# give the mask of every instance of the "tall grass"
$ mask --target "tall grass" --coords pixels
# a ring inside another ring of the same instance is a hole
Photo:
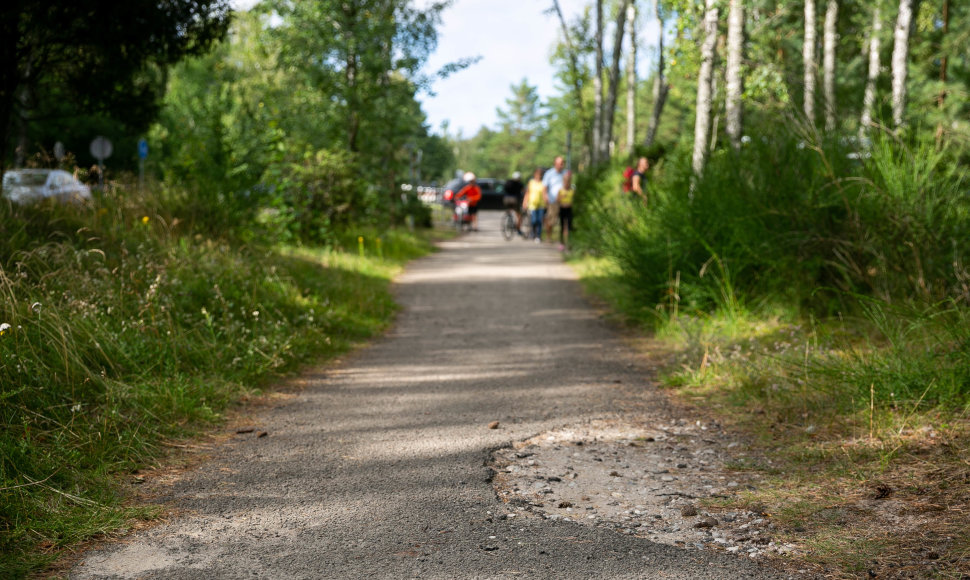
[[[675,152],[651,181],[651,202],[648,208],[619,198],[614,190],[596,192],[593,205],[594,225],[582,233],[599,236],[595,243],[619,261],[631,288],[645,302],[670,306],[673,294],[681,310],[706,310],[719,306],[776,302],[824,316],[847,308],[846,293],[872,296],[888,302],[918,298],[938,301],[953,297],[967,301],[963,242],[970,234],[966,185],[945,154],[928,147],[909,148],[886,137],[876,138],[868,159],[852,159],[857,152],[837,142],[812,142],[802,135],[777,133],[770,138],[751,140],[739,154],[727,149],[714,154],[702,178],[693,182],[687,152]]]
[[[744,334],[755,319],[774,319],[796,324],[803,320],[854,319],[854,339],[836,348],[838,357],[818,350],[796,359],[822,392],[852,408],[901,405],[903,401],[962,410],[970,396],[970,368],[966,364],[966,320],[970,286],[964,255],[970,234],[969,185],[949,155],[930,144],[903,144],[890,135],[877,135],[869,149],[856,149],[853,142],[828,141],[798,128],[750,140],[741,151],[721,150],[713,155],[701,178],[693,177],[688,152],[675,152],[651,173],[649,206],[624,199],[615,184],[599,175],[583,183],[591,226],[580,231],[587,245],[602,248],[617,265],[635,316],[667,335],[680,334],[697,350],[694,328],[720,326],[709,343],[732,344],[723,327],[735,320]],[[759,380],[750,395],[760,392]]]
[[[88,208],[0,206],[0,220],[10,233],[0,244],[0,438],[0,577],[19,576],[44,563],[58,548],[115,528],[133,512],[124,509],[114,479],[158,455],[160,442],[189,433],[198,425],[218,420],[229,403],[306,362],[337,353],[383,329],[397,310],[388,293],[389,280],[404,261],[429,250],[428,242],[402,232],[348,232],[331,247],[294,249],[233,245],[187,232],[154,196],[116,190]],[[364,252],[358,252],[356,237],[365,237]]]

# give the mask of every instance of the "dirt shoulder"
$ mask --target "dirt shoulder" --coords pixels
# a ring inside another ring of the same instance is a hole
[[[761,475],[730,470],[729,464],[748,458],[745,444],[729,434],[720,425],[701,419],[671,418],[661,413],[592,421],[543,433],[495,453],[491,467],[495,470],[494,483],[498,496],[522,517],[537,517],[611,529],[618,533],[646,538],[655,542],[689,549],[721,551],[756,560],[782,560],[790,572],[809,576],[819,572],[809,565],[791,564],[807,555],[795,545],[775,538],[776,526],[763,506],[721,507],[728,502],[735,504],[744,493],[759,488]]]

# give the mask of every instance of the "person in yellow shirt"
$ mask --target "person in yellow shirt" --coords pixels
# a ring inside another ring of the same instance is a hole
[[[542,182],[543,173],[542,168],[537,168],[534,173],[533,177],[526,186],[526,192],[523,198],[523,203],[522,208],[529,211],[533,237],[537,244],[541,242],[543,223],[548,202],[548,194],[546,186]]]
[[[564,251],[568,242],[569,234],[572,228],[573,214],[572,210],[574,195],[574,190],[571,184],[572,172],[567,171],[563,179],[563,185],[559,192],[558,199],[559,207],[560,239],[559,250]]]

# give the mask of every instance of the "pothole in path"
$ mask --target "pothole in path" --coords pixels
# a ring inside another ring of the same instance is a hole
[[[610,419],[548,432],[494,452],[490,466],[494,471],[493,484],[499,498],[509,506],[507,512],[498,517],[536,517],[610,528],[618,533],[639,536],[660,543],[689,548],[719,550],[754,559],[797,553],[796,546],[775,541],[772,518],[756,505],[743,509],[721,507],[747,490],[757,489],[759,473],[726,468],[747,461],[742,443],[731,440],[719,426],[678,420],[671,423],[639,425],[620,419]]]

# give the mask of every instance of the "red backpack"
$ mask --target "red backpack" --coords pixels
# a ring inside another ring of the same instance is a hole
[[[623,172],[623,176],[622,189],[624,193],[629,193],[632,189],[632,178],[634,174],[634,168],[627,166]]]

